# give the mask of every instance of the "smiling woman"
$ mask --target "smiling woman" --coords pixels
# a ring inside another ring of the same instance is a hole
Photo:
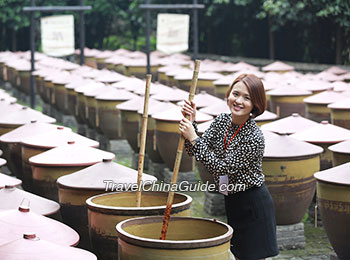
[[[265,145],[263,134],[253,119],[266,111],[266,98],[263,84],[259,78],[251,74],[242,74],[234,80],[226,92],[227,104],[231,113],[224,113],[216,117],[208,129],[199,138],[197,134],[197,126],[195,121],[196,113],[196,107],[194,102],[185,101],[182,111],[183,115],[189,115],[190,121],[185,118],[180,122],[180,131],[186,139],[185,147],[190,156],[194,156],[196,160],[202,163],[213,177],[216,185],[220,187],[219,191],[225,195],[225,205],[228,222],[233,228],[234,232],[231,243],[231,250],[236,259],[261,259],[277,255],[278,251],[276,237],[276,227],[273,202],[271,196],[264,183],[264,176],[262,172],[262,161]],[[232,185],[241,185],[245,188],[237,190],[220,189]]]

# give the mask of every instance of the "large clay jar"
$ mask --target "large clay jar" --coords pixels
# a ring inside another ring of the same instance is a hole
[[[120,110],[116,107],[120,104],[128,100],[132,99],[136,97],[136,95],[128,91],[121,89],[112,88],[106,92],[100,94],[95,97],[97,105],[97,120],[96,125],[97,129],[103,133],[109,140],[124,139],[125,131],[123,134],[122,127],[122,120]]]
[[[153,105],[149,105],[148,112],[147,128],[146,139],[146,145],[145,149],[149,159],[153,162],[156,163],[164,163],[161,157],[159,150],[157,146],[156,137],[156,124],[155,119],[151,116],[161,111],[170,110],[168,109],[176,108],[176,105],[173,104],[169,102],[160,102],[153,99]],[[140,122],[142,122],[141,117],[142,119],[143,111],[143,107],[138,110],[138,112],[140,116]],[[141,125],[140,128],[141,130]]]
[[[87,84],[80,87],[74,89],[74,90],[77,94],[77,107],[75,116],[78,123],[81,124],[87,124],[88,118],[88,110],[86,104],[86,98],[85,93],[92,91],[104,86],[104,84],[99,82],[92,82]]]
[[[332,124],[343,127],[349,130],[350,130],[350,98],[348,98],[343,100],[327,105],[329,106],[327,107],[331,109],[331,120]]]
[[[109,90],[112,86],[108,86],[104,85],[105,86],[100,86],[84,93],[86,103],[85,103],[87,119],[87,124],[89,128],[93,129],[97,129],[97,125],[96,124],[98,121],[97,106],[97,102],[95,98],[97,96],[100,94],[104,93]]]
[[[295,224],[301,221],[307,210],[311,202],[315,192],[316,181],[312,175],[320,169],[320,155],[323,149],[315,145],[309,144],[292,138],[288,136],[281,136],[264,130],[265,144],[265,151],[262,166],[266,184],[274,201],[276,221],[277,225],[286,225]]]
[[[0,258],[10,260],[18,260],[23,259],[24,256],[26,259],[47,260],[76,259],[97,260],[95,255],[85,250],[66,246],[62,246],[54,243],[43,240],[38,236],[34,233],[24,233],[23,238],[19,238],[4,245],[0,247]]]
[[[350,259],[350,238],[349,240],[350,229],[350,162],[346,163],[330,169],[318,172],[314,175],[317,180],[317,192],[318,206],[322,218],[322,222],[330,242],[339,259]]]
[[[332,167],[332,152],[327,148],[331,145],[350,139],[350,130],[330,124],[326,121],[322,121],[322,122],[315,126],[291,135],[291,137],[314,144],[318,145],[324,149],[323,153],[321,155],[321,161],[320,170],[324,170]]]
[[[276,114],[266,110],[262,114],[255,118],[254,119],[259,127],[261,127],[261,126],[272,122],[276,120],[279,117]]]
[[[117,241],[118,237],[115,228],[118,223],[124,220],[144,216],[163,216],[165,210],[168,194],[167,192],[149,191],[143,191],[141,199],[141,207],[136,207],[136,192],[122,192],[102,194],[90,198],[86,201],[88,209],[88,216],[90,236],[93,252],[102,260],[118,260],[118,245]],[[175,193],[171,212],[171,216],[190,216],[190,209],[192,198],[187,195],[179,193]]]
[[[280,87],[266,92],[270,99],[271,103],[271,111],[278,115],[282,118],[290,115],[296,112],[305,117],[305,103],[302,101],[313,93],[309,92],[311,91],[301,90],[294,86],[283,86],[285,87]]]
[[[57,182],[59,198],[59,202],[61,206],[61,215],[64,222],[75,229],[79,233],[81,238],[80,245],[86,249],[90,248],[86,200],[93,196],[111,191],[117,185],[125,186],[130,185],[135,185],[137,182],[137,171],[119,164],[115,163],[110,159],[103,159],[103,162],[98,163],[91,166],[67,175],[58,178]],[[151,183],[156,181],[156,178],[147,174],[143,174],[142,181]]]
[[[68,246],[73,246],[77,245],[79,241],[79,237],[78,233],[68,226],[60,222],[44,216],[38,214],[30,211],[30,208],[24,205],[20,205],[18,209],[12,209],[0,211],[0,228],[2,232],[0,234],[0,247],[5,244],[21,237],[23,233],[29,230],[38,234],[41,238],[57,244]]]
[[[0,139],[1,147],[6,151],[5,156],[8,162],[8,167],[12,173],[17,177],[23,180],[23,175],[21,147],[21,141],[25,138],[34,135],[48,132],[57,128],[57,126],[52,124],[45,123],[34,121],[29,123],[19,127],[1,136],[0,135]]]
[[[53,148],[63,145],[67,144],[68,141],[74,141],[78,144],[81,144],[92,147],[98,147],[99,143],[93,140],[87,138],[78,134],[72,132],[71,129],[59,126],[55,129],[42,134],[30,136],[22,139],[21,151],[22,157],[23,181],[23,188],[29,191],[33,191],[32,186],[32,169],[29,160],[31,157],[39,154]]]
[[[155,114],[151,117],[156,120],[156,131],[157,145],[160,152],[162,158],[164,162],[171,172],[175,161],[180,134],[179,127],[179,123],[183,117],[181,113],[181,107],[176,108],[172,109]],[[182,172],[189,172],[194,170],[193,158],[189,156],[186,152],[182,153],[181,165],[179,171]],[[196,115],[196,119],[198,123],[205,122],[211,120],[213,117],[209,115],[202,113],[198,111]]]
[[[62,145],[42,153],[29,158],[29,162],[32,166],[33,188],[35,192],[42,196],[53,200],[58,201],[58,192],[56,182],[59,177],[72,173],[97,163],[102,161],[105,158],[112,159],[114,158],[114,154],[90,147],[76,143],[73,141],[69,141],[67,145]]]
[[[331,152],[332,150],[333,157],[332,164],[333,162],[333,167],[336,166],[349,162],[350,162],[350,140],[346,140],[346,141],[341,142],[334,145],[329,146],[328,148]]]
[[[213,220],[197,218],[179,217],[174,217],[170,218],[166,239],[161,241],[159,238],[163,217],[145,217],[126,220],[118,224],[116,228],[118,233],[118,259],[123,260],[131,259],[136,260],[154,260],[177,259],[185,259],[192,260],[201,259],[205,260],[230,259],[230,242],[233,232],[232,228],[225,223]]]
[[[237,76],[235,74],[227,75],[220,78],[212,82],[215,87],[215,95],[218,97],[222,99],[225,99],[227,90],[232,83],[236,77]]]
[[[22,107],[21,109],[13,111],[12,112],[0,117],[0,135],[2,135],[15,129],[34,120],[41,122],[50,123],[55,123],[56,121],[57,120],[44,114],[38,111],[32,109],[28,107]]]
[[[198,75],[197,87],[196,90],[198,94],[201,91],[205,91],[211,95],[215,95],[215,86],[213,82],[218,79],[222,77],[222,74],[211,72],[200,72]],[[173,78],[177,81],[180,88],[186,91],[189,91],[190,89],[193,73],[190,69],[187,73],[180,73]]]
[[[329,121],[331,120],[331,109],[326,106],[342,99],[344,99],[344,95],[340,92],[336,92],[329,90],[328,90],[304,99],[304,103],[306,104],[306,117],[312,120],[319,122],[326,120]]]
[[[279,134],[293,134],[307,129],[318,125],[317,123],[311,120],[305,118],[301,116],[297,113],[293,113],[292,115],[263,125],[260,127],[264,130],[272,132]]]

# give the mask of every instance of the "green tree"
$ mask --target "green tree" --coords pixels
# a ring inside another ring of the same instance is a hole
[[[274,33],[284,27],[287,23],[291,22],[295,23],[300,22],[304,22],[309,21],[311,17],[303,11],[305,10],[307,4],[307,0],[302,0],[298,1],[292,0],[263,0],[262,2],[261,11],[257,14],[257,18],[262,19],[266,18],[268,20],[269,30],[269,55],[270,59],[275,59],[275,40]]]
[[[348,63],[350,62],[350,0],[311,0],[312,5],[315,10],[316,16],[321,19],[326,19],[333,24],[336,33],[335,35],[336,49],[335,60],[336,64],[341,64],[346,58]]]

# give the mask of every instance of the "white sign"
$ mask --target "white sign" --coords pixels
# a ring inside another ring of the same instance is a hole
[[[74,53],[74,15],[60,15],[58,16],[53,16],[45,17],[41,18],[41,37],[42,49],[45,54],[56,57],[69,55]]]
[[[158,14],[157,21],[157,50],[158,50],[164,53],[169,54],[181,52],[188,50],[189,26],[189,22],[190,20],[189,15],[177,14]]]

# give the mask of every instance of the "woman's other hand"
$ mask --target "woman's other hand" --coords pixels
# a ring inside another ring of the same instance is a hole
[[[185,100],[184,99],[185,104],[182,107],[181,111],[184,117],[189,116],[189,120],[192,122],[195,121],[196,117],[196,106],[194,102],[193,101]]]
[[[180,121],[179,128],[179,129],[181,133],[184,137],[185,138],[191,142],[197,138],[198,137],[193,126],[191,121],[185,118],[184,118]]]

